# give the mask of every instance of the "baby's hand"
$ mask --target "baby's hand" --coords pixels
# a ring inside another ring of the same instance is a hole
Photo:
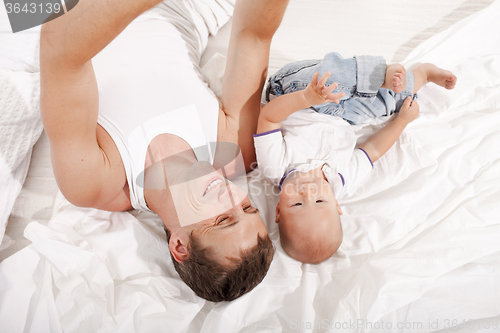
[[[407,97],[404,102],[403,105],[400,110],[398,116],[399,119],[403,120],[407,124],[411,122],[417,118],[419,114],[419,106],[417,102],[413,100],[412,99],[411,97]]]
[[[319,72],[313,73],[313,75],[310,83],[303,92],[306,99],[310,105],[316,105],[323,104],[328,102],[332,102],[339,103],[340,98],[344,96],[344,93],[332,94],[333,90],[339,85],[335,83],[325,88],[325,84],[328,78],[331,74],[330,72],[326,72],[318,82]]]

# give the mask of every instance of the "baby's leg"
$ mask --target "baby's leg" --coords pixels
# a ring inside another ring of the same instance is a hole
[[[404,67],[400,64],[392,64],[387,66],[386,72],[385,81],[381,88],[384,88],[392,90],[397,94],[402,92],[406,87],[406,71]]]
[[[414,74],[415,79],[414,90],[415,94],[421,87],[429,82],[432,82],[447,89],[454,89],[457,79],[457,77],[451,72],[438,67],[433,64],[427,63],[420,65],[412,71]]]

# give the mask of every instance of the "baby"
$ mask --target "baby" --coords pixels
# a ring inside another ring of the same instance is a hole
[[[414,98],[417,91],[426,83],[432,82],[449,89],[453,89],[457,79],[452,73],[430,64],[423,64],[408,73],[401,64],[387,65],[378,57],[365,56],[342,60],[337,54],[330,54],[321,61],[310,61],[294,63],[286,66],[271,78],[267,93],[271,98],[261,111],[254,140],[259,168],[267,178],[281,189],[280,200],[276,208],[276,221],[279,225],[281,246],[289,256],[304,263],[318,263],[324,261],[337,251],[343,238],[340,216],[342,212],[337,201],[355,181],[368,173],[373,167],[373,163],[386,153],[396,141],[406,126],[419,116],[419,107]],[[314,111],[340,116],[351,124],[359,124],[367,119],[400,111],[393,120],[375,133],[355,149],[355,138],[348,140],[335,140],[335,127],[332,123],[322,121],[312,122],[305,126],[295,126],[291,131],[281,132],[281,122],[294,112],[313,106]],[[332,71],[336,80],[327,86]],[[308,83],[302,79],[309,74]],[[329,147],[335,143],[335,150]],[[333,57],[336,61],[328,61]]]

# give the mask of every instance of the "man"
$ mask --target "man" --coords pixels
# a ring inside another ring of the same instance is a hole
[[[257,209],[252,206],[246,194],[222,176],[241,165],[248,171],[255,158],[252,138],[260,109],[260,97],[266,76],[271,38],[281,22],[288,0],[242,0],[236,3],[223,88],[221,106],[201,79],[198,64],[208,32],[202,17],[196,9],[201,4],[214,5],[208,0],[201,1],[117,0],[81,0],[76,7],[64,15],[43,25],[40,44],[41,80],[41,110],[44,127],[50,142],[53,166],[58,186],[67,199],[75,205],[114,211],[125,211],[133,208],[154,211],[164,222],[174,264],[181,277],[199,296],[212,301],[232,300],[249,291],[263,279],[269,267],[274,251]],[[241,150],[240,159],[226,149],[227,145],[238,145]],[[218,142],[216,150],[210,149],[213,141]]]

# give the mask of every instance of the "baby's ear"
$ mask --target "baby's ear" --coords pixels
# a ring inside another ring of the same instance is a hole
[[[343,213],[337,201],[337,207],[339,215],[343,215]]]
[[[279,223],[280,217],[280,203],[279,201],[276,207],[276,217],[275,222],[278,223]]]

